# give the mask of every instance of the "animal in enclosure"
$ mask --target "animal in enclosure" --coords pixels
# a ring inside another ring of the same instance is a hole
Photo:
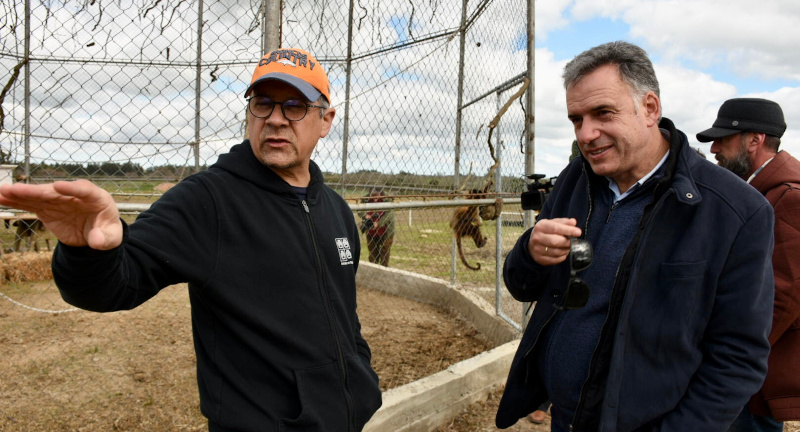
[[[43,223],[37,219],[20,219],[12,223],[13,226],[17,227],[12,249],[5,252],[19,252],[25,250],[39,252],[39,235],[47,230]],[[47,250],[51,250],[50,238],[44,238]],[[8,225],[8,220],[5,224]]]
[[[377,210],[375,211],[369,211],[363,214],[360,226],[361,232],[364,233],[367,244],[369,262],[378,264],[387,267],[389,266],[390,255],[395,233],[395,215],[393,210]],[[368,203],[390,202],[391,201],[381,189],[374,189],[361,201]]]
[[[473,239],[475,244],[478,248],[482,248],[487,243],[487,237],[483,236],[481,230],[482,220],[479,214],[479,206],[464,206],[456,207],[450,221],[450,226],[453,232],[456,242],[459,255],[462,262],[466,267],[472,270],[480,270],[481,266],[478,262],[474,267],[468,263],[464,254],[462,246],[462,238],[467,237]],[[479,199],[485,196],[481,190],[476,189],[472,189],[470,197],[475,199]]]

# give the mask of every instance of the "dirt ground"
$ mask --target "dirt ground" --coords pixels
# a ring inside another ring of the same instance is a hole
[[[438,428],[433,432],[478,432],[501,431],[493,425],[500,398],[502,394],[502,388],[490,394],[487,400],[472,404],[449,423]],[[511,427],[503,430],[513,432],[550,432],[550,417],[548,412],[544,423],[540,424],[535,424],[523,418]]]
[[[185,286],[170,287],[135,310],[105,314],[77,311],[50,314],[41,311],[70,310],[50,282],[0,286],[0,291],[7,297],[0,300],[0,431],[203,431],[207,425],[199,410],[187,291]],[[383,390],[415,381],[488,349],[488,345],[470,325],[450,313],[425,304],[363,288],[358,298],[362,332],[373,350],[373,364],[380,378]],[[9,299],[20,301],[26,306],[15,305]]]

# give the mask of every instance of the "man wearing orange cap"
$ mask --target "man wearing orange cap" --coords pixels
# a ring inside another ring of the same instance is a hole
[[[314,56],[300,49],[280,49],[263,56],[245,93],[248,104],[248,139],[234,147],[207,170],[188,177],[167,192],[129,226],[121,220],[112,196],[87,180],[39,185],[16,184],[0,186],[0,204],[33,212],[60,239],[53,258],[53,276],[65,301],[84,309],[101,312],[131,309],[141,304],[167,286],[187,281],[189,285],[201,410],[208,419],[209,431],[360,431],[382,402],[377,376],[371,366],[371,351],[361,335],[356,309],[355,277],[360,255],[359,233],[352,212],[344,200],[324,183],[321,171],[310,158],[317,141],[329,133],[334,116],[326,73]]]

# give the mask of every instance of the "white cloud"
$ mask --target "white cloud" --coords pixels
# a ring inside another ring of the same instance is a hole
[[[756,76],[770,78],[800,79],[800,56],[796,49],[796,41],[800,39],[800,3],[774,0],[759,1],[756,8],[751,0],[732,0],[723,2],[716,0],[577,0],[568,12],[575,21],[582,21],[594,18],[606,18],[623,21],[630,26],[630,37],[641,42],[652,53],[657,53],[667,59],[689,60],[703,67],[721,63],[741,76]]]
[[[557,175],[567,164],[571,151],[571,144],[574,139],[573,129],[566,115],[565,92],[561,78],[561,73],[566,61],[556,61],[552,53],[545,49],[537,49],[535,55],[536,68],[535,73],[535,172],[553,176]]]
[[[638,8],[649,7],[649,1],[631,0],[574,0],[574,3],[569,12],[572,18],[578,21],[587,20],[596,17],[602,17],[614,20],[618,19],[626,11],[634,10]]]
[[[568,7],[572,0],[552,0],[538,1],[535,1],[535,16],[536,20],[535,27],[535,36],[537,43],[546,40],[548,33],[554,30],[563,28],[567,26],[569,22],[563,15],[564,10]]]

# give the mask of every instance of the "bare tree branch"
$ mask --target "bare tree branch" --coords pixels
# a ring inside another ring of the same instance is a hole
[[[27,58],[20,61],[14,68],[11,76],[6,84],[0,93],[0,130],[2,130],[4,126],[5,113],[2,106],[6,96],[17,80],[21,70],[28,62]],[[0,147],[0,162],[6,162],[10,157],[10,151],[7,152]]]

